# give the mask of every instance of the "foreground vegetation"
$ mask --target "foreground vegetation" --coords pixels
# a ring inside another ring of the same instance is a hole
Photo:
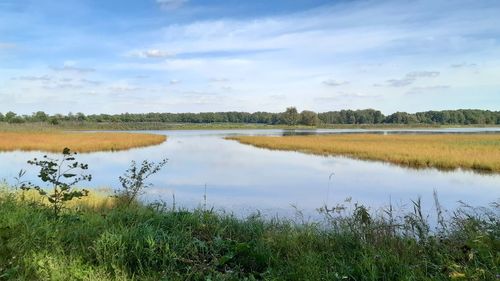
[[[58,152],[62,151],[65,147],[70,146],[77,152],[114,151],[122,150],[159,144],[165,141],[166,137],[162,135],[149,134],[115,133],[81,133],[54,131],[50,131],[42,132],[18,130],[20,131],[0,131],[0,151],[13,151],[17,150],[26,151],[35,151]]]
[[[120,199],[94,195],[70,203],[60,216],[54,218],[52,210],[35,195],[23,194],[4,188],[0,193],[0,280],[451,280],[494,280],[499,271],[500,254],[500,229],[496,206],[489,210],[464,207],[445,220],[439,208],[437,228],[432,231],[418,201],[414,202],[414,212],[398,215],[388,208],[383,216],[370,214],[364,206],[355,205],[346,210],[339,206],[332,209],[323,208],[325,223],[297,223],[285,220],[265,220],[256,215],[243,219],[201,208],[191,211],[173,208],[162,203],[125,205]]]
[[[248,136],[228,137],[241,143],[249,144],[257,147],[280,150],[289,150],[324,155],[339,155],[363,159],[384,161],[405,166],[420,168],[425,167],[432,167],[442,169],[452,169],[459,168],[483,171],[500,172],[500,135],[494,134],[469,134],[417,135],[398,135],[358,134],[350,134],[346,135],[298,136],[276,137]]]

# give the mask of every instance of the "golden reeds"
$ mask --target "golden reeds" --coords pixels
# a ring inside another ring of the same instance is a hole
[[[84,133],[62,132],[0,132],[0,151],[17,151],[15,150],[29,151],[61,152],[66,146],[72,150],[80,153],[102,151],[116,151],[159,144],[166,140],[166,136],[153,134],[123,133]]]
[[[116,198],[111,196],[114,192],[108,188],[97,188],[95,189],[91,189],[88,195],[80,198],[76,198],[70,201],[65,202],[64,207],[70,209],[80,208],[103,209],[110,209],[116,206],[118,202]],[[50,204],[47,199],[43,196],[41,196],[37,190],[31,189],[32,190],[25,191],[19,190],[14,193],[15,197],[19,200],[24,200],[30,202],[38,202],[45,205],[50,206]],[[53,191],[50,187],[45,190],[50,193]],[[0,189],[0,196],[2,195]]]
[[[228,137],[241,143],[269,149],[297,151],[322,155],[339,155],[368,160],[378,160],[411,167],[432,167],[442,169],[452,169],[459,168],[486,171],[500,172],[500,134],[448,134],[402,135],[350,134],[347,135],[267,137],[255,136]]]

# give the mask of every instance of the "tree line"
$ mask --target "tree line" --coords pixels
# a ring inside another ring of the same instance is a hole
[[[213,112],[191,113],[148,113],[134,114],[128,113],[109,115],[111,114],[97,114],[87,115],[80,113],[64,115],[60,114],[50,115],[40,110],[30,115],[19,115],[13,112],[0,113],[0,122],[17,123],[45,122],[56,125],[62,122],[95,122],[99,123],[140,122],[183,123],[245,123],[279,125],[304,125],[313,126],[321,124],[437,124],[444,125],[448,124],[465,125],[491,125],[500,124],[500,111],[467,109],[419,112],[415,113],[397,112],[386,116],[378,110],[371,109],[330,111],[321,113],[305,110],[300,112],[294,107],[289,107],[282,113],[259,112],[250,113],[246,112]]]

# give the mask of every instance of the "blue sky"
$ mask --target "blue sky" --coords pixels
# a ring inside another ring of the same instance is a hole
[[[385,112],[472,108],[500,110],[500,2],[496,0],[486,1],[447,0],[397,1],[254,0],[250,1],[234,0],[87,0],[50,1],[46,0],[0,0],[0,112],[13,111],[25,114],[40,110],[52,113],[84,112],[89,113],[241,111],[282,111],[288,106],[318,111],[346,109],[376,108]]]

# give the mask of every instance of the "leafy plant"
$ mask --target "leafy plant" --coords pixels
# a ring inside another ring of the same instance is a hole
[[[42,187],[30,183],[21,185],[21,189],[26,190],[33,189],[37,190],[42,197],[47,198],[49,202],[52,206],[55,217],[58,217],[63,207],[65,202],[70,201],[75,198],[80,198],[88,195],[89,191],[85,189],[81,190],[75,190],[73,186],[82,181],[90,181],[92,176],[84,173],[88,168],[88,164],[81,163],[77,162],[75,158],[76,152],[71,152],[69,148],[64,148],[62,152],[62,159],[54,159],[50,158],[46,155],[44,155],[42,160],[35,158],[27,163],[40,167],[40,169],[38,177],[45,183],[51,185],[52,192],[45,191]]]
[[[118,197],[124,199],[126,205],[130,205],[137,197],[143,193],[145,188],[146,188],[152,185],[146,182],[147,179],[154,174],[160,171],[163,166],[167,163],[168,159],[164,159],[157,163],[150,161],[144,160],[139,167],[135,161],[132,161],[130,167],[123,175],[119,177],[123,190],[118,192]]]

